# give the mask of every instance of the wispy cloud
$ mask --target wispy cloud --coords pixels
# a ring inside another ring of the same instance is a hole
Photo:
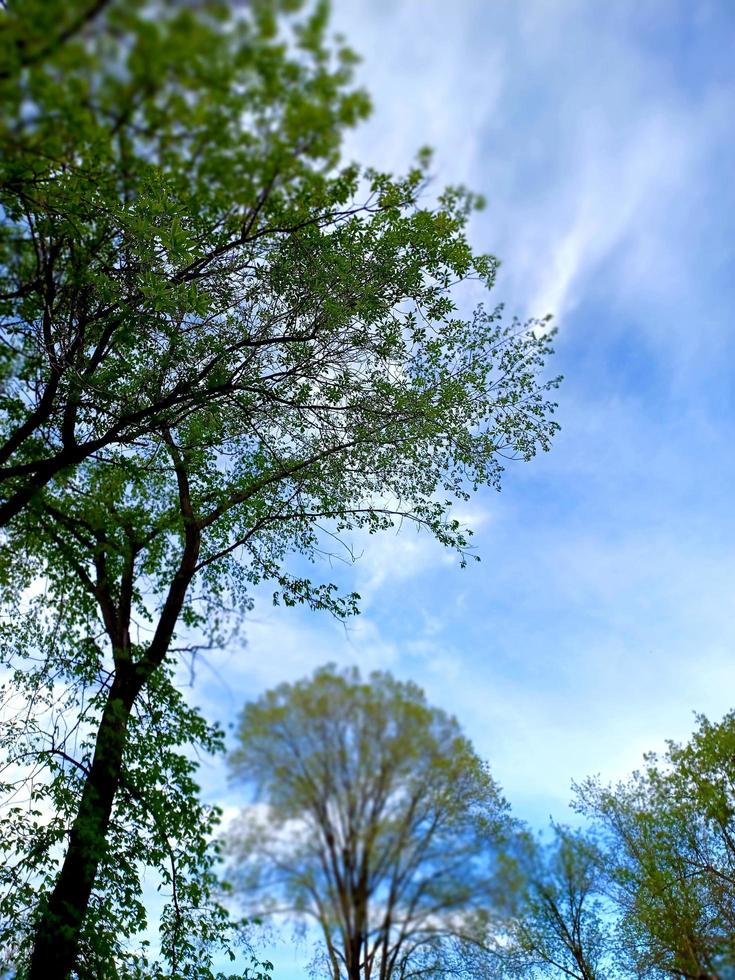
[[[515,311],[536,316],[553,313],[562,323],[589,292],[590,281],[615,299],[645,301],[647,293],[658,300],[678,289],[691,262],[687,229],[706,218],[706,177],[729,141],[733,78],[716,78],[706,89],[672,84],[670,60],[678,51],[656,47],[655,24],[672,22],[670,5],[653,2],[643,16],[631,1],[610,9],[569,0],[490,5],[474,0],[449,11],[443,3],[409,0],[393,4],[345,0],[336,7],[337,20],[365,55],[364,78],[374,95],[377,108],[375,122],[355,136],[349,147],[360,157],[396,169],[407,165],[417,147],[427,142],[437,146],[437,182],[465,181],[488,196],[489,208],[475,223],[476,241],[502,257],[501,291]],[[692,24],[681,14],[680,30],[708,30],[707,3]]]

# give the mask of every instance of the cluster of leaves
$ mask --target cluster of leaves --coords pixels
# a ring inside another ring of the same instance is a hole
[[[363,93],[349,89],[350,52],[336,52],[336,65],[324,48],[323,8],[297,31],[298,52],[291,57],[275,26],[276,3],[255,2],[250,17],[232,17],[227,4],[173,5],[136,1],[95,4],[97,17],[31,67],[20,65],[0,79],[4,110],[2,124],[0,266],[3,330],[2,464],[4,506],[10,515],[26,499],[31,484],[42,485],[69,466],[116,443],[131,444],[166,420],[170,423],[217,398],[231,373],[233,332],[240,336],[233,276],[266,260],[271,240],[279,233],[330,220],[355,190],[356,168],[335,169],[341,131],[364,116],[369,105]],[[82,14],[89,4],[17,0],[6,12],[5,44],[19,55],[37,45],[34,24],[72,21],[68,8]]]

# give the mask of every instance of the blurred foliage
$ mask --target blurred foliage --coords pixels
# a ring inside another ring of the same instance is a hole
[[[320,975],[351,980],[426,976],[445,977],[486,945],[490,927],[504,901],[503,869],[513,832],[506,802],[454,718],[428,705],[419,687],[376,671],[363,681],[357,669],[339,671],[328,665],[303,682],[283,684],[244,707],[238,731],[238,744],[229,759],[234,780],[255,793],[256,806],[246,807],[227,838],[235,890],[250,913],[278,915],[300,924],[314,923],[320,936],[315,964]]]
[[[614,786],[605,786],[594,777],[577,786],[574,807],[589,820],[585,828],[573,830],[552,824],[550,836],[521,835],[515,854],[512,912],[498,934],[498,957],[487,977],[606,980],[733,980],[735,973],[735,712],[715,724],[700,716],[691,740],[685,745],[670,742],[664,756],[646,755],[644,768]]]

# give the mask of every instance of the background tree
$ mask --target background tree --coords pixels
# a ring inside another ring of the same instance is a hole
[[[714,725],[702,716],[690,741],[682,746],[671,741],[664,755],[647,754],[643,769],[612,788],[590,778],[578,788],[577,807],[594,822],[588,831],[571,832],[557,827],[555,839],[545,846],[529,840],[520,862],[519,905],[510,919],[503,960],[511,975],[550,977],[626,977],[686,980],[730,980],[735,974],[735,712]]]
[[[169,969],[207,971],[207,952],[189,949],[182,936],[219,934],[216,925],[188,929],[183,911],[205,918],[211,868],[202,848],[212,816],[196,802],[196,787],[177,747],[193,740],[215,749],[220,736],[180,700],[171,673],[193,630],[203,643],[216,642],[227,609],[247,610],[253,585],[271,580],[278,600],[348,615],[357,600],[303,574],[293,555],[316,558],[324,543],[409,518],[464,555],[468,537],[451,515],[451,502],[484,483],[498,486],[505,456],[529,459],[556,429],[541,372],[549,346],[543,330],[502,325],[497,311],[461,318],[452,299],[454,284],[471,277],[491,288],[496,262],[473,253],[463,232],[476,198],[455,188],[422,205],[428,156],[402,179],[338,163],[341,133],[366,113],[366,98],[350,87],[351,54],[327,48],[325,7],[282,25],[276,3],[254,2],[232,17],[228,6],[111,2],[67,32],[71,14],[58,12],[62,40],[27,61],[35,43],[16,43],[35,4],[12,3],[12,70],[3,74],[1,257],[2,372],[0,422],[4,436],[3,660],[22,695],[20,726],[8,727],[8,791],[21,781],[31,795],[3,826],[6,855],[1,928],[19,944],[19,972],[45,980],[111,972],[144,919],[139,880],[141,862],[161,865],[171,900],[165,912],[163,953]]]
[[[238,746],[230,758],[233,777],[262,801],[260,809],[246,808],[228,839],[238,893],[249,909],[282,913],[296,922],[314,922],[320,931],[325,974],[334,978],[394,980],[418,975],[447,976],[461,943],[483,946],[498,893],[498,872],[510,826],[506,802],[454,719],[429,705],[415,684],[399,682],[386,673],[374,673],[364,682],[356,668],[341,672],[326,666],[308,680],[279,686],[244,708],[238,732]]]
[[[521,898],[510,926],[510,943],[502,952],[509,974],[525,977],[569,977],[575,980],[600,980],[613,976],[610,908],[605,906],[600,856],[587,833],[552,824],[553,835],[549,841],[536,840],[528,834],[519,850],[521,883],[519,887]]]
[[[646,767],[627,782],[608,789],[590,780],[579,789],[581,805],[604,831],[606,844],[605,865],[621,915],[622,942],[637,975],[701,980],[731,976],[735,967],[735,878],[733,866],[735,833],[735,716],[731,713],[715,726],[702,717],[691,741],[684,747],[671,742],[662,759],[653,754],[646,757]]]

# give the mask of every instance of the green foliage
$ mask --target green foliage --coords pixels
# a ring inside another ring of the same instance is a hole
[[[717,724],[699,716],[697,728],[687,745],[670,742],[664,756],[646,755],[644,768],[616,786],[603,786],[598,779],[589,779],[577,787],[576,808],[592,820],[586,831],[573,831],[554,825],[550,842],[521,837],[508,868],[513,904],[497,949],[496,971],[477,975],[610,980],[614,977],[664,980],[727,980],[735,975],[735,712],[730,712]]]
[[[333,978],[396,978],[416,975],[446,976],[451,963],[462,960],[462,948],[483,949],[499,898],[499,866],[511,827],[506,805],[490,775],[452,717],[428,705],[419,687],[376,672],[363,682],[357,669],[340,672],[325,666],[308,680],[279,686],[244,708],[238,732],[238,746],[229,758],[235,780],[254,790],[261,807],[247,808],[228,838],[236,885],[245,905],[260,912],[282,913],[296,922],[313,922],[322,933],[317,967]]]
[[[350,53],[326,50],[322,6],[303,22],[299,48],[291,53],[273,25],[280,4],[256,2],[250,17],[233,16],[229,4],[96,3],[16,0],[3,15],[7,71],[0,76],[2,154],[0,158],[0,306],[6,386],[0,399],[2,492],[7,504],[24,502],[30,481],[40,486],[68,467],[112,444],[128,444],[226,395],[241,349],[243,318],[237,310],[244,278],[257,294],[257,270],[276,242],[303,226],[317,229],[338,219],[357,186],[357,168],[337,166],[341,132],[365,116],[369,106],[364,93],[350,88]],[[44,44],[44,38],[63,38],[75,23],[81,25],[60,44]]]

